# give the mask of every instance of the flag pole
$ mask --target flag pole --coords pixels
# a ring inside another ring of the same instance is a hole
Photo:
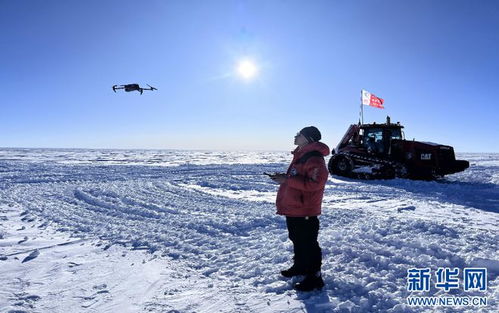
[[[362,125],[363,123],[363,106],[362,97],[363,95],[362,90],[361,88],[360,107],[361,123]]]

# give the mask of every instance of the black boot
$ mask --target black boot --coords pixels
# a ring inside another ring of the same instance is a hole
[[[294,288],[298,291],[311,291],[315,289],[320,289],[324,286],[324,282],[321,276],[320,272],[311,275],[307,275],[303,281],[299,283],[295,284]]]
[[[292,267],[286,270],[281,271],[282,276],[289,278],[300,275],[305,275],[305,272],[302,270],[301,270],[293,265]]]

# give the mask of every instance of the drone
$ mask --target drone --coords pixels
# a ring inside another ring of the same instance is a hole
[[[117,89],[123,89],[127,92],[134,91],[139,91],[142,96],[144,90],[149,90],[153,91],[158,89],[147,84],[148,87],[149,85],[149,88],[144,88],[139,86],[139,84],[127,84],[125,85],[112,85],[114,86],[112,88],[115,93]]]

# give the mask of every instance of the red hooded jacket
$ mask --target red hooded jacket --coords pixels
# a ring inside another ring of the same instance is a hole
[[[307,152],[317,151],[326,157],[330,152],[329,147],[321,142],[314,142],[306,145],[301,148],[299,147],[292,152],[294,156],[292,161],[286,173],[287,177],[286,181],[281,184],[278,191],[276,200],[277,214],[294,217],[317,216],[321,214],[321,205],[326,182],[328,177],[328,171],[323,157],[317,156],[312,156],[303,163],[298,162]]]

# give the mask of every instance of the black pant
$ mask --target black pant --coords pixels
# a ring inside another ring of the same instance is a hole
[[[321,270],[322,255],[321,249],[318,242],[319,220],[317,217],[311,217],[307,218],[303,217],[286,217],[286,221],[289,235],[289,239],[293,242],[294,250],[294,266],[299,270],[311,275]]]

